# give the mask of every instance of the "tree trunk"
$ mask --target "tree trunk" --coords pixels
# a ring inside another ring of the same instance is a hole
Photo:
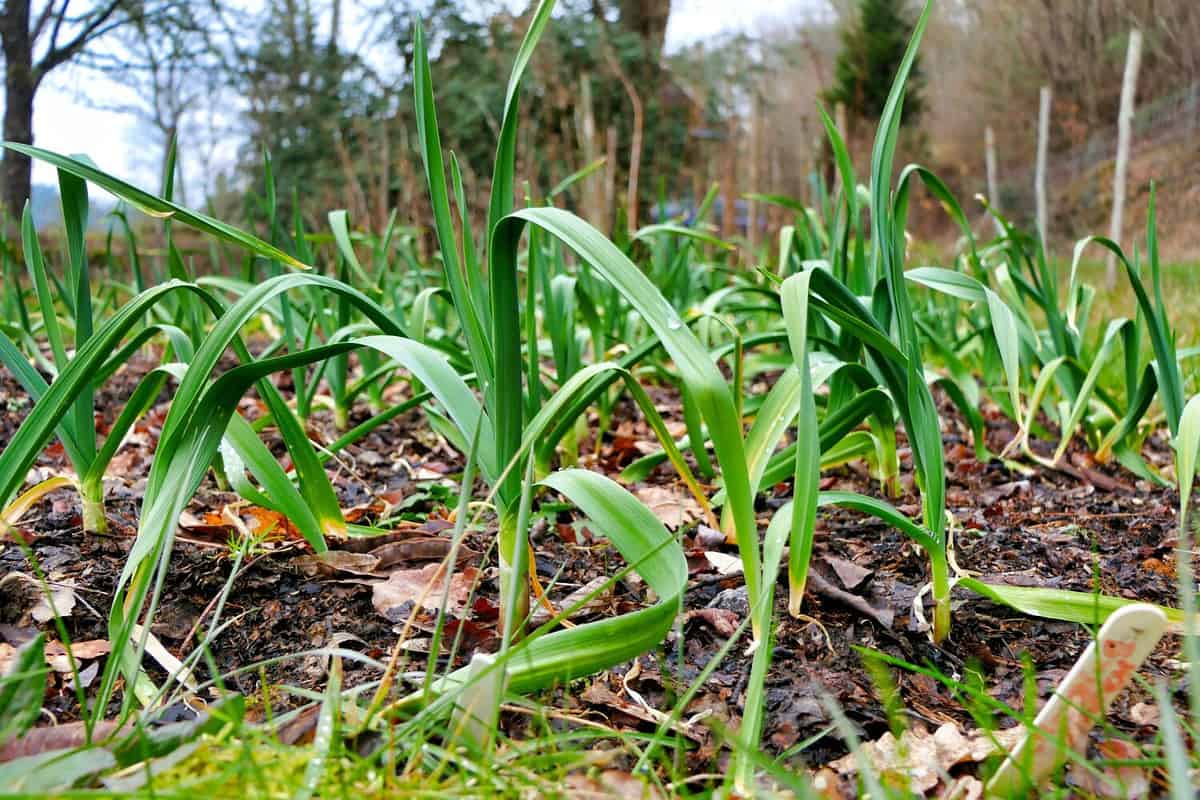
[[[625,30],[636,34],[640,40],[642,53],[633,69],[635,83],[645,92],[652,95],[657,89],[657,85],[653,81],[657,78],[665,40],[665,34],[671,10],[671,0],[619,0],[618,4],[620,24]]]
[[[610,67],[625,90],[632,107],[632,123],[626,203],[627,223],[630,235],[637,230],[640,167],[644,126],[644,109],[641,97],[633,80],[627,75],[610,43],[606,40],[604,44],[604,55]]]
[[[8,0],[0,17],[0,38],[3,42],[5,61],[5,111],[3,125],[4,140],[29,144],[33,143],[33,103],[37,85],[32,58],[33,54],[30,33],[30,0]],[[6,149],[0,167],[3,178],[3,201],[9,214],[16,216],[20,214],[25,202],[31,195],[31,162],[29,158]]]

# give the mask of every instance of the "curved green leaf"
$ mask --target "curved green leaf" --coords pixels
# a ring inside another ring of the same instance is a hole
[[[310,269],[309,265],[304,264],[281,250],[249,234],[211,217],[190,210],[149,193],[98,169],[92,164],[29,145],[8,141],[4,141],[1,146],[46,163],[98,186],[139,208],[148,215],[176,220],[225,241],[239,246],[254,254],[301,269]]]

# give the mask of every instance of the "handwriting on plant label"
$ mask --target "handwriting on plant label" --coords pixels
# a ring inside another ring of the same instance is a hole
[[[1101,628],[1094,642],[1089,645],[1035,719],[1036,730],[1020,742],[988,784],[988,795],[1006,797],[1036,788],[1052,771],[1063,763],[1069,751],[1082,749],[1092,728],[1106,712],[1113,699],[1122,691],[1162,636],[1167,619],[1159,608],[1145,604],[1134,604],[1114,612]]]

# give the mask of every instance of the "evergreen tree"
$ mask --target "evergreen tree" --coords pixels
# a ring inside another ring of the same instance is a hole
[[[876,120],[881,116],[891,86],[915,25],[907,13],[909,4],[906,0],[859,0],[858,18],[842,29],[842,47],[835,66],[834,86],[826,93],[826,100],[832,104],[841,103],[851,113],[863,118]],[[918,117],[923,107],[921,91],[923,83],[917,59],[906,85],[904,120],[911,123]]]

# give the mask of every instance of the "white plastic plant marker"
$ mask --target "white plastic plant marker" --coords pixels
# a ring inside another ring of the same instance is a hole
[[[458,745],[469,743],[479,751],[485,751],[494,737],[498,722],[500,704],[505,688],[507,671],[503,666],[495,667],[496,657],[490,654],[476,653],[471,660],[466,684],[457,700],[452,714],[448,744],[451,750]]]
[[[1149,604],[1134,604],[1119,609],[1111,615],[1037,716],[1033,725],[1040,731],[1026,734],[989,782],[987,788],[988,797],[1008,797],[1027,794],[1036,789],[1049,774],[1063,763],[1069,750],[1081,750],[1086,744],[1088,734],[1098,719],[1103,717],[1112,701],[1126,686],[1134,674],[1159,641],[1166,628],[1166,615],[1159,609]]]

